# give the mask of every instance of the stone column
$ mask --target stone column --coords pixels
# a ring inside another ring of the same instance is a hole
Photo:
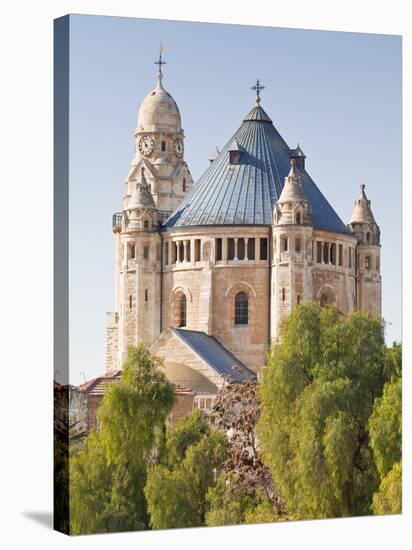
[[[238,260],[238,238],[234,238],[234,260]]]
[[[245,238],[244,241],[245,252],[244,256],[244,260],[247,261],[248,259],[248,242],[249,238]]]
[[[192,265],[194,265],[195,261],[195,239],[192,239],[189,241],[190,245],[190,260]]]
[[[189,242],[190,241],[186,240],[184,242],[183,240],[184,252],[184,256],[183,261],[186,262],[188,261],[188,253],[187,255]]]
[[[179,240],[180,241],[176,241],[176,263],[181,263],[180,256],[180,251],[181,241]]]
[[[255,261],[258,260],[260,260],[260,237],[257,237],[255,240]],[[280,247],[279,245],[279,257],[281,256],[281,252]]]

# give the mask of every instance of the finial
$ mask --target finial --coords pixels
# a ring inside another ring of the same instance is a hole
[[[256,83],[251,89],[256,91],[256,102],[258,106],[260,103],[260,93],[264,88],[265,90],[265,86],[262,85],[261,86],[259,78],[258,80],[257,78]]]
[[[363,185],[362,183],[360,186],[362,193],[364,191],[365,187],[364,183]]]
[[[159,57],[158,61],[154,62],[155,65],[158,65],[158,75],[157,73],[158,85],[161,89],[162,87],[162,80],[163,76],[162,69],[162,65],[165,65],[166,63],[162,58],[162,54],[164,50],[162,43],[160,43],[159,53]]]
[[[159,53],[159,57],[158,61],[154,62],[154,64],[158,65],[159,68],[158,71],[160,75],[162,72],[162,65],[165,65],[166,63],[166,62],[162,60],[162,54],[164,50],[164,48],[161,42],[160,41]]]
[[[290,162],[291,166],[290,173],[289,171],[288,177],[292,177],[297,175],[296,172],[296,161],[293,157]]]

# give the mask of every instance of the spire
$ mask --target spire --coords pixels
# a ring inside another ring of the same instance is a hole
[[[308,202],[308,200],[302,186],[301,181],[296,164],[296,160],[292,158],[290,162],[291,166],[288,176],[285,179],[284,186],[278,201],[279,204],[285,203]]]
[[[217,145],[216,148],[212,153],[209,158],[210,163],[211,163],[215,160],[216,160],[220,153],[220,152]]]
[[[359,223],[369,223],[376,224],[372,211],[371,206],[371,202],[367,197],[365,191],[365,184],[360,185],[361,191],[359,198],[355,202],[355,206],[351,217],[350,224]]]
[[[144,173],[144,166],[141,170],[140,180],[136,185],[134,189],[127,208],[128,210],[149,209],[147,208],[155,209],[156,207],[146,179]]]
[[[259,79],[257,79],[255,85],[251,87],[251,89],[256,91],[256,104],[259,105],[260,103],[260,93],[264,88],[265,90],[265,86],[261,85]]]

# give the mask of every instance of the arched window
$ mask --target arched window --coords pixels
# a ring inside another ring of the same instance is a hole
[[[182,191],[185,192],[186,192],[186,180],[187,179],[183,178],[182,187]]]
[[[186,297],[183,293],[180,299],[179,310],[179,327],[184,327],[187,325],[186,324],[187,302]]]
[[[149,231],[149,222],[150,221],[146,220],[144,222],[144,231],[147,232]]]
[[[235,325],[244,325],[248,324],[248,295],[244,292],[239,292],[235,297]]]
[[[371,237],[371,236],[370,232],[367,232],[366,235],[366,239],[367,243],[370,243]]]
[[[301,215],[299,211],[296,215],[296,224],[300,225],[301,223]]]

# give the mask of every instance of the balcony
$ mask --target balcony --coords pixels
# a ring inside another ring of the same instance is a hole
[[[122,225],[123,213],[121,212],[117,212],[113,214],[112,219],[112,230],[114,233],[118,233],[121,231]]]

